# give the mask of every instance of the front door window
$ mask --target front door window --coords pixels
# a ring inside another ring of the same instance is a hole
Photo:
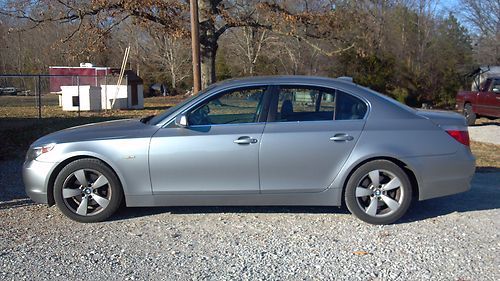
[[[233,124],[250,123],[255,123],[259,122],[262,112],[264,95],[266,88],[264,87],[260,87],[256,88],[247,88],[230,91],[212,98],[208,101],[199,106],[188,114],[188,121],[190,126],[205,125]]]

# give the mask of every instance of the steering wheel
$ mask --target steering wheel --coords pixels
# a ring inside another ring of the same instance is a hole
[[[189,123],[193,125],[210,125],[211,121],[208,115],[210,111],[208,105],[204,105],[191,113],[189,116]]]

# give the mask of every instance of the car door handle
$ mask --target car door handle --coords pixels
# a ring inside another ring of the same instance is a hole
[[[336,134],[332,137],[330,137],[330,140],[333,141],[351,141],[355,138],[354,137],[344,133],[338,133],[340,134]]]
[[[247,136],[242,136],[235,140],[234,139],[234,143],[239,144],[248,144],[257,143],[258,141],[257,139],[251,138]]]

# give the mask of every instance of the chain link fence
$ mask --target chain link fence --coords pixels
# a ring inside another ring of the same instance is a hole
[[[0,75],[0,116],[4,118],[34,118],[71,117],[80,116],[81,112],[88,111],[99,112],[114,108],[113,104],[119,89],[117,85],[119,78],[117,75],[98,76],[66,75],[26,75],[22,74],[18,75]],[[120,85],[127,85],[127,78],[125,75]]]

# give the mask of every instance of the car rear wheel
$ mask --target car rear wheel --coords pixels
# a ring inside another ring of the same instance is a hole
[[[466,119],[468,125],[470,126],[475,124],[476,118],[477,117],[473,110],[472,105],[469,103],[468,103],[464,105],[464,107],[463,114]]]
[[[411,184],[405,172],[398,166],[392,162],[384,160],[376,160],[365,164],[356,169],[350,178],[347,184],[345,194],[345,201],[350,212],[360,219],[371,224],[389,224],[394,222],[401,218],[406,212],[410,205],[412,200],[412,191]]]
[[[70,163],[62,169],[56,179],[54,189],[54,197],[56,204],[63,214],[76,221],[83,222],[97,222],[102,221],[110,217],[119,207],[122,201],[123,193],[120,183],[114,172],[102,162],[96,159],[81,159]]]

